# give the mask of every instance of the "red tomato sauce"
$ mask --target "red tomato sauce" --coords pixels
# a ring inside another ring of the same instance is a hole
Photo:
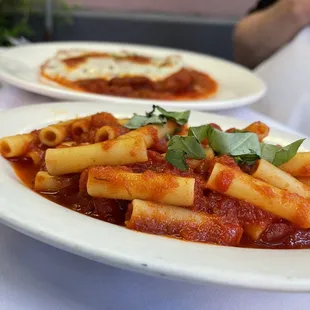
[[[266,224],[267,228],[256,242],[252,241],[249,237],[243,235],[239,246],[244,247],[269,248],[305,248],[310,247],[310,229],[301,229],[295,225],[277,217],[246,202],[228,197],[223,194],[204,189],[204,177],[191,170],[184,172],[177,169],[166,161],[160,153],[153,151],[148,151],[149,160],[144,163],[137,163],[132,165],[128,165],[129,170],[135,172],[140,173],[149,170],[156,172],[163,172],[186,177],[195,177],[196,181],[195,190],[195,199],[192,210],[214,215],[219,216],[225,220],[225,222],[233,228],[256,223]],[[103,221],[123,226],[125,221],[125,217],[129,201],[95,198],[89,196],[84,189],[80,190],[79,184],[80,174],[71,175],[73,181],[72,185],[56,193],[39,193],[44,197],[67,208]],[[22,158],[20,159],[12,159],[11,162],[17,174],[20,178],[28,187],[33,188],[34,179],[39,167],[35,167],[29,159]],[[160,227],[157,227],[157,234],[161,234]]]

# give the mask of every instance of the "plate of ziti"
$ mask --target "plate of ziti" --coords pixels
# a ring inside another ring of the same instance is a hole
[[[176,109],[166,109],[158,105],[143,106],[131,104],[116,106],[109,103],[75,102],[44,104],[18,108],[0,112],[0,221],[21,232],[51,245],[99,262],[152,275],[199,283],[210,282],[271,290],[310,291],[310,152],[310,142],[302,137],[270,128],[260,121],[249,123],[228,117]]]
[[[189,109],[212,110],[218,110],[247,105],[257,101],[266,93],[266,84],[251,71],[239,65],[211,56],[183,50],[123,43],[101,42],[52,42],[33,44],[11,48],[7,51],[1,53],[0,62],[0,79],[22,89],[47,96],[64,100],[95,101],[107,100],[116,105],[123,103],[145,105],[155,104],[158,100],[163,107],[171,106]]]

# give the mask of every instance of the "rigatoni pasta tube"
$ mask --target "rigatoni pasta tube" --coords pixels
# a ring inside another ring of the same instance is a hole
[[[162,139],[167,134],[172,134],[177,126],[175,122],[171,121],[169,121],[165,124],[161,125],[148,125],[134,130],[119,137],[118,139],[125,139],[129,137],[134,137],[141,136],[144,138],[147,148],[151,147],[154,143],[160,139]]]
[[[90,128],[91,122],[90,118],[85,118],[83,119],[79,119],[75,121],[71,124],[71,132],[73,136],[74,137],[78,138],[86,134],[88,134]]]
[[[290,174],[295,177],[303,177],[310,176],[310,152],[300,152],[295,155],[292,159],[278,167],[282,170]]]
[[[100,143],[92,144],[84,146],[80,146],[54,149],[49,149],[46,151],[45,160],[48,172],[52,175],[59,175],[80,172],[86,168],[97,165],[123,165],[140,162],[144,162],[148,160],[146,147],[143,138],[139,137],[134,139],[115,140],[111,140]]]
[[[53,192],[58,191],[62,189],[71,185],[72,181],[72,179],[68,177],[64,177],[52,176],[47,173],[49,172],[43,171],[39,171],[36,175],[35,179],[34,188],[36,191],[45,192]]]
[[[297,179],[293,177],[289,174],[276,167],[267,161],[262,159],[257,162],[251,174],[254,178],[260,179],[278,188],[287,190],[292,193],[295,193],[307,199],[310,199],[310,188],[297,180]]]
[[[290,221],[298,225],[303,228],[310,228],[310,202],[304,198],[296,194],[291,193],[285,190],[279,189],[238,170],[216,163],[206,184],[206,187],[212,190],[217,191],[234,198],[247,201],[255,206],[265,210]]]
[[[0,153],[7,158],[24,156],[27,151],[30,143],[35,139],[35,135],[33,134],[22,134],[18,135],[1,138],[0,140]]]
[[[140,199],[154,201],[178,206],[189,207],[193,205],[194,197],[195,180],[196,179],[161,173],[156,173],[152,171],[147,171],[143,173],[133,173],[117,167],[91,167],[88,172],[87,191],[90,196],[101,198],[121,199],[126,200]]]
[[[95,136],[95,143],[100,142],[108,140],[111,140],[117,137],[117,135],[114,128],[110,126],[103,126],[97,130]]]
[[[130,229],[149,233],[172,236],[190,241],[215,243],[225,245],[238,245],[243,231],[239,225],[225,223],[218,217],[204,213],[195,212],[188,209],[146,201],[135,199],[132,202],[127,211],[125,225]]]
[[[67,126],[63,125],[51,125],[40,130],[39,137],[41,143],[45,145],[50,147],[54,147],[60,144],[66,139],[67,135],[67,130],[68,130]]]

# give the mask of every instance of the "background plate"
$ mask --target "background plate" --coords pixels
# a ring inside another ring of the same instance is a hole
[[[201,54],[180,50],[147,46],[117,43],[72,42],[62,43],[51,43],[33,44],[11,48],[7,51],[0,54],[0,79],[18,87],[36,93],[60,99],[71,100],[108,100],[114,104],[121,103],[134,103],[142,105],[149,104],[155,100],[146,100],[117,97],[80,92],[64,88],[55,84],[51,85],[46,85],[39,82],[39,67],[49,58],[55,55],[58,50],[63,49],[78,48],[91,50],[114,51],[126,50],[152,56],[165,56],[173,54],[177,54],[182,56],[186,64],[211,75],[219,84],[218,92],[212,97],[208,99],[192,101],[161,101],[161,106],[176,106],[193,109],[206,110],[219,110],[247,105],[257,101],[266,93],[266,87],[263,81],[258,78],[250,71],[236,64],[217,58]]]

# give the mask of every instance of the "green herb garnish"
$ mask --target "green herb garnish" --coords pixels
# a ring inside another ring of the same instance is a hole
[[[204,126],[192,127],[189,128],[189,132],[187,137],[174,136],[168,143],[168,150],[166,156],[167,161],[176,167],[182,170],[187,170],[186,158],[201,159],[205,158],[205,153],[201,143],[203,140],[208,139],[208,143],[209,145],[217,155],[221,155],[226,154],[234,158],[238,163],[242,162],[245,163],[252,164],[258,159],[262,158],[272,163],[273,165],[278,166],[288,161],[295,156],[304,139],[296,141],[282,148],[275,145],[260,143],[257,134],[249,132],[237,132],[229,133],[223,132],[209,125],[202,125]]]
[[[153,105],[153,107],[152,111],[148,112],[147,111],[145,116],[135,114],[124,126],[127,128],[132,129],[136,129],[149,124],[164,124],[170,119],[175,121],[178,125],[182,125],[186,124],[190,115],[190,111],[177,112],[167,111],[159,106]],[[161,114],[157,115],[155,113],[156,110]]]
[[[261,153],[260,142],[259,144],[258,136],[254,133],[245,132],[229,133],[223,132],[215,128],[210,125],[203,125],[205,126],[194,127],[190,127],[188,135],[193,136],[200,142],[208,138],[208,144],[217,154],[221,155],[225,154],[229,155],[233,157],[237,156],[241,157],[245,155],[254,154],[259,157]]]
[[[181,170],[187,170],[186,159],[187,158],[197,159],[201,159],[205,158],[205,152],[202,146],[195,137],[185,136],[187,137],[179,136],[173,136],[170,140],[168,144],[168,151],[166,155],[166,160],[176,167]]]
[[[158,106],[152,106],[155,107],[161,114],[159,115],[161,115],[167,118],[167,119],[171,119],[175,121],[178,125],[183,125],[187,123],[190,115],[190,111],[189,110],[180,112],[170,112]]]
[[[287,162],[295,156],[299,148],[305,139],[300,139],[284,147],[276,146],[277,145],[266,144],[262,143],[261,148],[262,152],[261,157],[276,166],[279,166],[284,163]]]
[[[166,123],[166,119],[160,116],[154,115],[150,117],[139,115],[136,114],[123,126],[129,129],[136,129],[145,126],[149,124],[162,124]]]

